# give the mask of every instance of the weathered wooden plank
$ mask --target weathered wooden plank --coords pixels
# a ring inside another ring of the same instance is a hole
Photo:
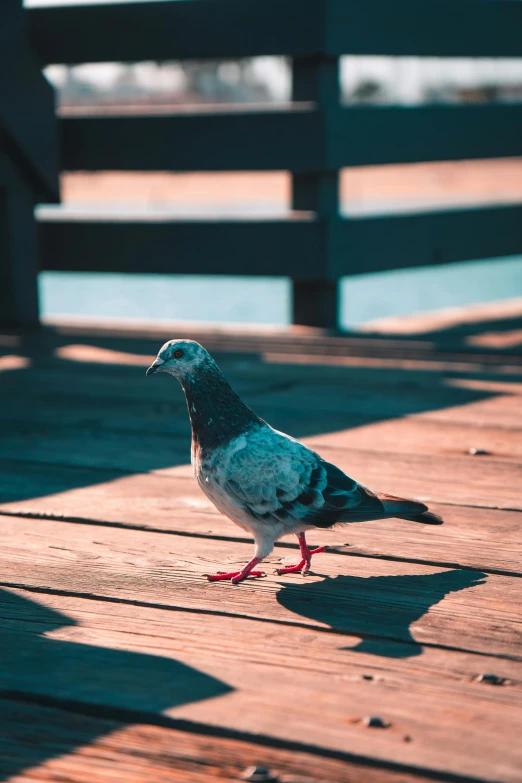
[[[200,339],[212,350],[234,387],[259,413],[276,426],[299,437],[344,430],[380,420],[422,414],[427,419],[433,413],[438,422],[444,420],[452,427],[460,423],[518,430],[520,420],[518,408],[521,384],[519,368],[483,363],[492,356],[467,357],[447,355],[440,364],[434,357],[428,341],[415,351],[415,342],[407,341],[395,367],[382,366],[382,359],[375,359],[375,366],[369,366],[370,356],[352,356],[366,347],[364,339],[339,341],[340,356],[316,356],[317,347],[307,340],[294,342],[294,352],[283,353],[289,346],[277,347],[277,340],[251,341],[243,349],[252,352],[243,356],[223,353],[224,343],[205,334]],[[170,332],[147,342],[91,337],[88,344],[47,339],[30,348],[31,368],[2,373],[4,415],[12,419],[54,421],[56,416],[64,423],[85,422],[97,427],[102,420],[105,426],[139,428],[143,425],[164,432],[185,434],[189,431],[182,393],[170,378],[151,383],[143,374],[158,348]],[[397,341],[369,340],[367,350],[390,353],[397,349]],[[256,350],[264,353],[265,361],[260,361],[251,355]],[[325,358],[332,359],[332,365],[320,364]],[[269,355],[265,352],[268,343],[274,348]],[[415,359],[407,358],[409,353],[416,353]],[[93,397],[97,400],[96,411],[92,404]],[[463,451],[468,439],[463,435]],[[441,431],[441,446],[446,437]]]
[[[336,384],[325,372],[323,378],[311,369],[309,378],[295,374],[291,365],[281,373],[264,370],[264,379],[248,365],[245,373],[234,370],[227,373],[235,389],[256,412],[277,428],[298,437],[309,437],[314,446],[328,444],[344,447],[415,452],[465,454],[469,448],[478,447],[501,459],[519,459],[522,447],[520,436],[520,384],[516,381],[448,379],[444,374],[401,372],[391,374],[340,369]],[[91,364],[78,367],[64,364],[51,371],[32,368],[2,374],[3,404],[0,409],[1,431],[46,433],[48,429],[69,427],[136,432],[146,430],[149,434],[189,437],[190,429],[182,392],[171,379],[151,383],[140,370]]]
[[[514,377],[504,382],[495,380],[491,375],[479,376],[477,379],[439,374],[426,373],[423,378],[418,374],[404,372],[395,376],[395,382],[387,382],[383,374],[380,385],[378,372],[372,380],[360,370],[353,373],[353,381],[346,375],[346,383],[338,385],[323,383],[312,377],[299,383],[288,373],[290,388],[275,388],[259,395],[253,390],[248,396],[249,405],[272,423],[271,415],[277,415],[279,423],[286,414],[287,428],[291,428],[295,417],[296,425],[305,411],[311,418],[307,435],[321,435],[331,429],[342,430],[378,421],[407,417],[412,421],[443,421],[449,424],[510,429],[514,432],[520,428],[521,385]],[[323,422],[337,420],[334,427],[323,426]],[[440,446],[444,443],[441,433]],[[343,427],[343,417],[347,423]]]
[[[485,422],[478,428],[471,412],[466,422],[452,420],[447,408],[443,410],[409,415],[403,418],[378,421],[337,431],[326,431],[309,437],[305,441],[315,450],[321,452],[325,447],[350,448],[380,451],[456,455],[472,455],[469,450],[479,449],[478,457],[486,455],[519,462],[522,457],[522,432],[518,429],[496,426],[490,426]],[[506,415],[510,413],[515,414],[515,400]],[[491,405],[486,409],[491,411]]]
[[[91,221],[55,220],[38,223],[42,270],[64,271],[166,273],[190,274],[292,275],[299,273],[304,279],[317,277],[321,271],[322,245],[324,240],[322,224],[307,217],[302,219],[278,220],[154,220],[138,222],[131,220],[107,221]],[[246,256],[250,262],[245,265]]]
[[[242,665],[256,664],[281,668],[293,668],[302,674],[323,672],[335,678],[349,675],[346,679],[352,682],[364,681],[364,673],[374,677],[365,681],[381,687],[399,680],[402,687],[429,687],[430,692],[451,687],[463,697],[473,699],[476,694],[487,702],[512,704],[517,702],[522,688],[520,677],[521,662],[504,658],[427,646],[420,655],[407,655],[413,652],[406,642],[383,644],[379,655],[370,645],[366,651],[354,636],[347,634],[341,644],[339,635],[319,633],[314,629],[292,625],[277,629],[269,622],[261,625],[254,619],[235,617],[224,618],[209,613],[203,622],[198,613],[183,610],[175,611],[132,603],[107,601],[93,596],[88,598],[42,591],[38,593],[18,588],[2,588],[0,595],[2,633],[22,634],[33,631],[60,642],[89,644],[108,650],[126,649],[141,653],[148,645],[153,655],[180,656],[188,666],[191,654],[198,657],[198,665],[205,669],[211,659],[220,666],[231,666],[233,656]],[[505,682],[505,687],[476,689],[477,678],[490,667]],[[222,643],[224,626],[233,638],[249,640],[249,644],[230,649]],[[15,665],[20,680],[37,681],[37,675]],[[295,656],[296,649],[310,649],[310,655]],[[135,683],[135,693],[146,692],[146,685]],[[151,629],[145,640],[141,631],[147,625]],[[222,670],[220,676],[226,679],[230,672]],[[270,642],[277,630],[277,644]],[[74,656],[74,650],[69,647],[68,653]]]
[[[520,422],[520,397],[507,395],[488,400],[478,401],[457,411],[453,408],[428,411],[421,416],[435,422],[453,421],[457,419],[463,423],[467,423],[478,428],[493,425],[517,430]]]
[[[389,418],[445,409],[455,421],[459,410],[464,411],[474,403],[506,402],[507,407],[520,396],[522,376],[515,366],[508,373],[505,366],[488,369],[472,362],[464,370],[459,363],[448,363],[445,369],[425,363],[400,360],[395,368],[368,365],[364,357],[356,357],[345,365],[341,356],[328,365],[311,356],[305,371],[304,356],[289,357],[271,354],[264,364],[247,360],[233,364],[216,354],[217,360],[236,391],[247,398],[250,405],[258,407],[264,403],[274,408],[288,409],[293,397],[297,411],[311,407],[320,414],[330,412],[348,416],[364,414],[373,419]],[[145,379],[145,369],[154,357],[142,357],[129,353],[120,357],[115,351],[99,352],[85,345],[86,352],[94,354],[92,362],[78,361],[72,358],[73,353],[80,353],[81,346],[72,345],[57,349],[48,367],[21,352],[8,354],[25,360],[18,366],[8,366],[2,376],[3,395],[9,405],[15,404],[16,399],[52,404],[54,394],[70,407],[76,400],[79,408],[95,395],[106,409],[119,397],[124,405],[141,405],[144,411],[158,403],[170,403],[176,406],[183,402],[182,392],[174,381],[163,378],[154,382]],[[137,359],[135,367],[124,366],[124,358]],[[27,380],[33,378],[35,388],[28,388]],[[520,422],[515,418],[511,425],[515,429]],[[93,360],[99,354],[100,362]]]
[[[508,461],[520,461],[522,454],[522,438],[520,429],[509,426],[518,419],[519,398],[514,398],[509,406],[505,406],[502,399],[492,400],[487,404],[471,405],[471,410],[445,409],[407,415],[403,418],[381,418],[376,411],[373,417],[370,412],[345,411],[315,410],[313,421],[308,411],[263,403],[255,404],[256,411],[276,428],[305,440],[314,450],[322,452],[326,446],[331,447],[414,453],[465,455],[473,448],[481,449],[481,453]],[[183,400],[132,400],[104,395],[102,404],[93,411],[91,395],[79,385],[77,394],[70,389],[51,395],[38,391],[36,401],[33,393],[27,395],[21,394],[0,411],[0,429],[3,433],[32,431],[43,436],[53,427],[138,433],[145,432],[181,440],[178,445],[187,454],[190,425]],[[493,425],[487,420],[495,416]],[[475,425],[481,420],[480,429]]]
[[[98,6],[95,10],[88,7],[33,8],[27,11],[32,44],[43,63],[65,62],[125,61],[197,58],[233,58],[261,55],[372,54],[440,56],[521,56],[522,51],[520,40],[521,10],[516,0],[449,0],[424,2],[421,8],[412,0],[404,0],[391,6],[384,0],[373,0],[363,5],[343,0],[296,2],[271,0],[257,7],[244,5],[238,0],[217,3],[200,0],[197,5],[187,2],[155,3],[153,9],[145,2]]]
[[[470,448],[479,447],[505,459],[519,455],[520,397],[520,375],[497,374],[472,361],[466,374],[459,362],[448,364],[449,372],[439,369],[417,369],[405,358],[397,369],[366,367],[363,357],[355,358],[353,366],[314,366],[314,357],[307,356],[308,365],[290,363],[305,356],[278,357],[279,361],[268,364],[247,358],[235,361],[222,354],[216,356],[234,387],[256,411],[276,427],[298,437],[311,436],[314,444],[328,442],[372,449],[464,453]],[[55,352],[37,351],[31,368],[3,373],[2,379],[3,397],[6,401],[0,416],[12,420],[11,431],[30,431],[34,422],[99,430],[102,426],[111,429],[146,430],[158,433],[187,436],[189,429],[182,392],[171,378],[152,382],[142,372],[154,355],[143,355],[86,345],[57,346]],[[475,437],[472,430],[478,422],[481,428]]]
[[[493,508],[522,509],[521,468],[517,463],[486,456],[478,458],[468,455],[437,455],[326,447],[320,450],[321,456],[375,490],[442,503],[455,503],[463,505],[477,505]],[[0,458],[107,469],[139,473],[149,471],[160,472],[166,476],[179,474],[190,477],[188,443],[182,439],[139,433],[67,427],[46,426],[34,429],[15,422],[10,428],[6,425],[0,445]]]
[[[349,762],[297,750],[264,745],[254,736],[250,741],[211,736],[208,731],[202,734],[170,727],[149,725],[141,723],[130,724],[122,719],[89,715],[53,707],[2,699],[0,703],[0,741],[1,745],[0,774],[8,775],[11,783],[40,783],[43,774],[50,780],[67,780],[71,783],[105,783],[114,776],[129,783],[148,783],[152,780],[185,783],[214,783],[219,779],[237,779],[251,765],[268,766],[275,774],[298,778],[304,774],[308,783],[343,783],[348,779],[354,783],[367,783],[368,766],[357,761]],[[418,783],[426,779],[422,774],[378,767],[371,768],[372,783]],[[38,742],[33,739],[35,725],[38,725]]]
[[[267,391],[278,392],[278,396],[271,396],[270,401],[287,403],[294,389],[299,389],[300,407],[305,407],[309,399],[314,408],[339,410],[356,404],[360,398],[369,397],[379,411],[384,408],[385,415],[403,415],[437,407],[454,407],[500,395],[520,394],[522,379],[522,365],[518,364],[519,357],[505,357],[503,362],[492,364],[470,357],[403,356],[389,361],[372,356],[351,355],[351,346],[347,345],[342,356],[318,356],[304,348],[302,353],[284,353],[259,347],[260,358],[250,355],[233,359],[208,347],[238,393],[258,390],[260,402]],[[159,339],[151,345],[149,354],[107,349],[92,345],[71,343],[40,351],[19,349],[17,354],[31,358],[31,376],[44,391],[65,396],[69,386],[76,397],[83,385],[93,394],[97,388],[102,396],[108,389],[124,398],[131,397],[145,402],[152,400],[170,401],[181,398],[181,393],[172,380],[162,378],[154,383],[145,379],[145,370],[164,341]],[[29,394],[25,389],[28,373],[10,372],[2,375],[2,389]],[[387,398],[392,394],[397,398],[385,407]],[[17,351],[8,346],[8,354],[15,355]],[[169,335],[178,333],[175,326]]]
[[[125,472],[142,472],[186,464],[190,460],[186,442],[176,438],[163,438],[142,433],[130,433],[82,428],[47,426],[32,428],[23,423],[3,423],[4,432],[0,446],[0,457],[14,458],[24,461],[39,461],[113,470]]]
[[[433,645],[514,658],[519,658],[518,578],[469,571],[451,570],[417,564],[397,563],[359,557],[346,558],[336,554],[325,555],[313,565],[327,577],[316,575],[305,580],[300,576],[280,577],[268,574],[267,579],[253,580],[240,588],[227,582],[210,585],[201,573],[246,561],[252,554],[252,545],[131,530],[103,529],[46,520],[38,521],[4,516],[1,520],[1,568],[3,585],[61,591],[202,612],[256,618],[259,622],[272,621],[282,625],[293,624],[361,636],[367,645],[374,637],[418,645]],[[267,560],[266,569],[282,560],[278,553]]]
[[[116,526],[233,540],[251,541],[247,535],[219,513],[201,492],[192,478],[178,478],[174,482],[157,475],[122,476],[117,473],[104,473],[65,466],[51,466],[43,464],[22,464],[4,461],[0,475],[0,512],[4,514],[74,520],[88,524]],[[307,535],[311,541],[346,555],[361,554],[365,556],[471,568],[521,575],[522,544],[520,537],[522,518],[520,512],[432,504],[433,510],[445,518],[446,524],[436,529],[399,520],[389,520],[351,526],[330,531],[312,531]],[[291,535],[277,545],[277,555],[291,560],[295,553],[279,546],[298,548],[295,540]],[[349,572],[349,561],[345,567]]]
[[[511,780],[521,750],[513,739],[522,718],[519,701],[518,663],[433,648],[414,660],[401,655],[400,645],[382,648],[386,662],[348,637],[321,634],[305,628],[289,627],[274,634],[274,626],[240,618],[226,620],[226,633],[236,644],[223,645],[224,619],[166,610],[13,590],[0,591],[3,645],[0,684],[9,680],[9,689],[30,702],[50,698],[51,704],[92,705],[90,713],[145,723],[163,722],[172,732],[183,718],[193,721],[193,730],[212,735],[212,727],[231,732],[243,732],[244,740],[254,733],[268,763],[274,739],[284,746],[297,741],[317,759],[326,748],[360,767],[368,760],[407,774],[408,768],[432,774],[462,773],[486,779]],[[202,686],[196,694],[190,684],[202,675],[226,686],[225,692],[213,698]],[[503,688],[477,683],[477,676],[487,665],[506,679]],[[361,716],[378,713],[392,725],[376,733],[361,726]],[[127,743],[117,733],[110,747],[124,751]],[[107,748],[105,739],[94,733],[94,747]],[[184,666],[186,678],[164,676]],[[154,761],[155,742],[145,760]],[[43,669],[50,674],[44,681],[37,673]],[[321,726],[317,728],[316,711],[321,710]],[[324,688],[325,674],[334,688]],[[142,671],[139,678],[132,677],[136,666]],[[447,710],[447,699],[452,699],[452,711]],[[138,629],[148,628],[147,639]],[[498,751],[501,743],[507,744],[505,752]],[[303,763],[299,751],[294,760]]]
[[[186,407],[181,390],[177,386],[167,383],[152,384],[146,379],[145,370],[154,359],[160,345],[156,344],[156,352],[144,356],[101,349],[91,346],[68,345],[52,350],[46,355],[34,356],[32,350],[28,361],[2,374],[2,394],[7,406],[16,406],[18,400],[26,401],[28,406],[49,407],[59,404],[69,407],[89,406],[93,414],[92,400],[94,395],[100,405],[101,411],[112,412],[119,400],[122,406],[135,406],[163,408],[165,413]],[[234,387],[239,394],[260,393],[286,388],[282,376],[273,379],[266,372],[250,374],[247,367],[234,372]],[[24,351],[18,353],[9,349],[8,355],[23,357]],[[91,354],[91,362],[84,359],[75,359],[74,355],[85,356]],[[228,363],[221,361],[226,372]],[[28,385],[29,376],[34,381]]]

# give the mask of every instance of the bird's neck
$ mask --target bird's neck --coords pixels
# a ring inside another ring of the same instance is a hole
[[[213,362],[201,366],[194,375],[180,380],[185,394],[192,430],[193,446],[202,450],[215,448],[224,444],[241,434],[249,425],[260,422],[259,418],[240,398],[232,389],[218,367]]]

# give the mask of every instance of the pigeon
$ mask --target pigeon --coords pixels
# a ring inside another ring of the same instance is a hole
[[[309,548],[305,535],[312,528],[330,528],[335,525],[394,517],[429,524],[442,524],[443,520],[429,511],[423,503],[373,491],[349,476],[301,442],[273,428],[250,409],[233,390],[209,353],[197,342],[185,339],[173,339],[164,344],[146,374],[169,373],[178,379],[185,394],[192,430],[191,461],[198,484],[217,509],[254,537],[255,555],[241,570],[205,575],[210,582],[229,580],[236,585],[249,577],[266,576],[255,567],[272,552],[275,542],[285,535],[296,534],[302,558],[297,564],[277,569],[277,574],[300,573],[306,575],[310,569],[312,556],[326,550],[325,546]]]

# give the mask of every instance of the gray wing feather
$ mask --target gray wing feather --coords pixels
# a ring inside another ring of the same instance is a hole
[[[259,520],[282,522],[292,526],[298,523],[320,527],[328,527],[341,520],[347,522],[382,514],[384,510],[382,504],[374,494],[302,444],[267,427],[248,436],[244,448],[236,450],[226,466],[223,487],[231,499]]]

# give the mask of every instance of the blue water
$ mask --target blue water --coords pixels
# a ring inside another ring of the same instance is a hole
[[[239,323],[285,325],[290,324],[290,281],[285,278],[257,278],[200,276],[132,275],[46,272],[38,276],[42,315],[63,315],[149,320],[155,322],[166,320],[189,320],[215,323]],[[507,298],[522,296],[522,256],[354,276],[341,281],[341,325],[345,328],[361,326],[377,318],[410,314]]]

